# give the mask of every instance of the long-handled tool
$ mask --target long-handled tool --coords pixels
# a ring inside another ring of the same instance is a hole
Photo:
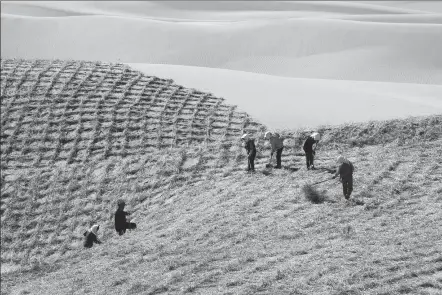
[[[266,168],[271,168],[272,167],[271,164],[273,156],[273,153],[271,153],[271,157],[268,164],[266,164]]]
[[[317,185],[317,184],[332,180],[335,178],[333,178],[329,179],[331,178],[324,180],[310,184],[313,185]]]

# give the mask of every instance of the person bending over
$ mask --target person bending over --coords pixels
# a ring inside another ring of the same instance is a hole
[[[307,168],[309,170],[311,166],[311,169],[315,169],[314,165],[314,161],[315,151],[317,146],[320,139],[320,134],[316,132],[308,136],[304,143],[303,148],[304,152],[305,152]],[[315,145],[314,149],[313,145]]]
[[[274,153],[276,152],[276,158],[277,164],[274,168],[278,169],[282,169],[281,162],[282,152],[284,147],[283,142],[283,137],[282,139],[278,133],[276,133],[266,132],[264,136],[265,139],[269,140],[271,147],[271,154],[269,162],[270,165],[271,157],[272,159]]]
[[[354,167],[352,163],[347,159],[341,155],[337,158],[337,163],[339,166],[334,176],[332,177],[333,179],[340,175],[340,179],[342,183],[343,187],[343,192],[345,199],[349,199],[351,194],[353,190],[353,177]]]

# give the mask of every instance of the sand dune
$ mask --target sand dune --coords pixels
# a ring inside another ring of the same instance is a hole
[[[2,56],[7,57],[78,59],[160,64],[171,64],[217,68],[254,72],[287,77],[425,83],[442,84],[442,60],[439,53],[442,49],[442,15],[422,11],[368,4],[345,2],[223,2],[197,2],[168,2],[91,3],[83,2],[2,3]],[[58,12],[60,17],[56,18],[50,17]],[[199,20],[202,15],[211,20]]]
[[[53,16],[64,16],[68,13],[73,15],[86,14],[143,17],[153,17],[202,20],[223,20],[248,19],[265,16],[276,17],[283,15],[288,15],[304,17],[308,16],[351,15],[386,14],[408,14],[442,12],[437,10],[438,5],[430,5],[424,1],[414,1],[419,3],[408,8],[381,2],[347,1],[343,2],[335,1],[262,1],[253,2],[247,1],[203,1],[146,1],[142,2],[136,1],[113,1],[105,3],[96,1],[74,1],[64,2],[40,1],[22,1],[18,2],[2,1],[2,13],[32,16],[36,17]]]
[[[351,116],[347,119],[376,118],[400,115],[425,113],[430,102],[435,104],[433,110],[439,111],[440,86],[442,82],[442,24],[441,3],[420,1],[338,2],[329,1],[259,2],[236,1],[232,2],[197,1],[191,2],[171,1],[135,2],[29,2],[2,2],[1,37],[2,57],[91,60],[173,66],[166,69],[156,66],[145,67],[153,75],[183,76],[183,70],[191,71],[193,76],[186,86],[196,88],[204,86],[216,95],[221,94],[233,104],[240,95],[261,92],[278,93],[272,97],[285,97],[278,105],[286,105],[290,96],[294,116],[284,116],[288,121],[273,121],[281,114],[253,110],[246,106],[244,110],[263,117],[258,119],[276,126],[297,124],[304,115],[294,109],[308,101],[313,105],[324,104],[322,94],[315,92],[315,88],[327,89],[327,97],[335,97]],[[393,111],[379,108],[356,108],[355,105],[368,105],[371,99],[379,99],[374,105],[380,105],[381,98],[389,101],[385,105],[394,106],[395,97],[410,97],[408,90],[411,86],[414,102],[405,103]],[[381,92],[379,84],[373,83],[360,84],[356,81],[391,82],[389,95]],[[416,89],[427,89],[413,84],[427,84],[432,94],[430,100]],[[335,115],[329,116],[323,111],[324,122],[335,122]],[[223,80],[223,88],[215,87],[215,79]],[[415,107],[416,99],[423,99],[425,106]],[[268,95],[261,95],[258,99],[268,99]],[[336,90],[344,88],[352,89],[347,92]],[[235,79],[248,82],[236,83]]]
[[[283,78],[260,74],[217,69],[182,66],[138,64],[128,64],[133,68],[146,73],[155,73],[160,76],[173,78],[178,84],[215,93],[225,98],[227,103],[235,104],[255,118],[259,118],[262,123],[273,128],[291,128],[295,126],[316,126],[320,124],[339,124],[351,121],[358,122],[408,116],[412,110],[413,115],[426,115],[442,113],[442,86],[432,85],[406,84],[360,81],[341,81],[295,78]]]
[[[392,7],[406,9],[425,11],[435,13],[442,13],[442,7],[438,1],[375,1],[377,2],[371,1],[358,1],[358,2],[366,4],[374,4],[382,6]]]
[[[370,22],[391,23],[404,23],[402,24],[411,23],[415,23],[442,24],[442,14],[435,14],[431,15],[425,14],[415,14],[385,15],[380,14],[378,15],[359,15],[339,16],[340,19],[360,21]]]
[[[442,61],[439,54],[442,50],[440,39],[442,35],[442,25],[434,24],[408,24],[361,22],[325,19],[295,19],[265,20],[242,22],[170,22],[136,18],[101,16],[83,16],[60,18],[34,18],[3,15],[2,20],[2,56],[10,57],[79,59],[185,65],[228,69],[262,73],[281,76],[297,77],[421,83],[442,84]]]

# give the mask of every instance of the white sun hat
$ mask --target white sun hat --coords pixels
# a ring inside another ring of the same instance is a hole
[[[241,137],[241,139],[246,140],[248,140],[249,139],[249,135],[247,134],[243,134]]]
[[[338,156],[337,160],[336,160],[338,164],[346,163],[349,164],[349,160],[345,157],[341,155],[339,156]]]
[[[321,138],[320,134],[317,132],[315,132],[311,134],[311,136],[314,140],[319,141]]]
[[[344,161],[344,157],[341,155],[340,154],[337,158],[336,162],[339,164],[343,163]]]
[[[95,224],[91,227],[90,232],[91,232],[95,234],[96,236],[97,234],[97,232],[99,228],[99,225]]]

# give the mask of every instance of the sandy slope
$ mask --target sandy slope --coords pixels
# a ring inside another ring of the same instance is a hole
[[[319,120],[304,119],[306,110],[313,106],[323,106],[316,110],[323,124],[345,120],[379,118],[400,115],[440,112],[440,88],[435,85],[442,85],[442,24],[441,3],[416,1],[400,2],[334,2],[330,1],[264,2],[171,2],[126,2],[2,2],[1,35],[2,57],[81,59],[135,63],[176,65],[177,67],[148,66],[149,74],[177,77],[177,82],[184,81],[188,87],[202,87],[226,98],[275,128],[299,123],[314,124]],[[396,82],[388,86],[388,94],[376,83],[358,83],[354,81]],[[265,101],[270,95],[277,111],[273,111]],[[333,102],[342,106],[342,111],[330,111]],[[281,114],[281,106],[289,106],[286,116]],[[399,97],[405,102],[393,108]],[[248,99],[254,99],[258,104],[243,103]],[[404,84],[435,84],[422,87]],[[183,74],[184,69],[191,71],[193,76]],[[197,67],[214,68],[210,72]],[[422,94],[422,89],[428,89],[429,94]],[[342,117],[341,112],[349,115]]]
[[[376,1],[375,4],[383,6],[400,8],[405,9],[419,10],[423,11],[432,12],[442,13],[442,7],[438,1]],[[358,1],[361,3],[372,4],[375,2],[373,1]]]
[[[387,1],[372,2],[362,1],[273,1],[259,1],[255,2],[245,1],[203,1],[143,1],[110,1],[106,3],[95,1],[72,1],[66,2],[38,1],[22,1],[18,2],[2,1],[2,9],[4,13],[34,16],[38,17],[51,16],[81,15],[85,14],[102,15],[111,15],[165,19],[170,18],[193,20],[231,20],[252,19],[258,14],[259,18],[265,15],[275,18],[275,12],[280,14],[276,16],[288,15],[305,17],[315,15],[319,16],[334,15],[402,14],[409,14],[441,12],[436,8],[441,7],[428,1],[403,1],[396,3],[391,3]]]
[[[332,2],[254,3],[194,3],[190,6],[180,2],[152,3],[130,3],[126,7],[119,3],[68,3],[64,4],[2,3],[2,55],[6,57],[23,57],[66,58],[211,67],[293,77],[424,83],[442,84],[442,61],[438,55],[442,50],[442,19],[441,14],[434,14],[419,10],[413,11],[404,9],[348,2],[336,3]],[[59,17],[53,17],[58,11]]]
[[[425,115],[442,113],[442,86],[436,85],[427,85],[362,81],[343,81],[297,78],[285,78],[253,73],[207,68],[168,65],[130,64],[133,68],[146,73],[155,73],[160,76],[173,78],[179,84],[215,93],[225,98],[227,103],[235,104],[266,125],[275,128],[290,128],[294,126],[315,126],[319,124],[339,124],[350,121],[361,122],[374,119],[387,119],[393,117],[404,117],[411,113],[415,115]]]

